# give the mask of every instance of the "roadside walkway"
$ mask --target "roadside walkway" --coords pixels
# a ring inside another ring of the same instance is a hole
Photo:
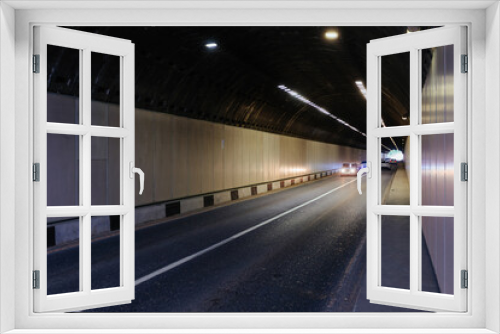
[[[382,201],[382,204],[389,205],[410,205],[410,194],[409,181],[404,165],[401,163],[399,163],[396,172],[391,182],[387,188],[387,190]]]

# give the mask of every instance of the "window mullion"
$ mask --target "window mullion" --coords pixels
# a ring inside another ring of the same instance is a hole
[[[91,124],[91,53],[88,48],[83,50],[81,66],[82,90],[82,123],[84,127],[89,128]],[[81,266],[81,270],[83,282],[83,291],[90,293],[91,287],[91,216],[89,210],[83,217],[83,231],[81,247],[82,256]],[[91,205],[91,134],[87,131],[82,137],[82,172],[83,206],[90,209]]]
[[[85,226],[86,226],[84,217],[79,217],[79,238],[80,242],[79,253],[79,291],[85,291],[90,280],[85,277],[84,264],[86,260],[83,241],[86,239]],[[85,80],[79,86],[79,96],[81,97],[78,102],[78,109],[80,124],[84,125],[84,103],[86,103],[84,99],[84,86]],[[84,178],[81,172],[79,174],[79,205],[84,207]],[[84,148],[83,137],[80,137],[79,144],[79,170],[83,171],[84,161]],[[79,78],[84,78],[84,68],[83,64],[84,58],[83,50],[80,49],[79,54]]]
[[[420,263],[421,263],[419,254],[421,253],[421,243],[418,242],[419,237],[419,217],[412,213],[410,216],[410,290],[412,294],[418,292],[420,277]]]
[[[409,148],[410,146],[410,160],[405,162],[410,166],[406,168],[409,173],[410,183],[410,206],[412,209],[419,204],[419,195],[420,191],[419,180],[419,165],[418,161],[419,143],[418,137],[414,131],[418,124],[420,109],[420,96],[419,92],[421,73],[419,58],[419,50],[414,48],[410,52],[410,126],[411,130]],[[421,244],[419,241],[419,219],[412,210],[410,217],[410,290],[413,294],[418,291],[420,278],[420,264]]]

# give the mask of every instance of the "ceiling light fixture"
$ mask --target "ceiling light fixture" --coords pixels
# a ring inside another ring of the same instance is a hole
[[[206,43],[205,46],[206,47],[210,49],[213,49],[218,47],[218,44],[214,42],[208,42],[210,43]]]
[[[365,87],[364,86],[362,81],[356,81],[355,83],[356,85],[360,91],[365,97],[366,98],[367,91]]]
[[[326,32],[325,33],[325,38],[326,38],[331,40],[338,39],[338,32],[336,31],[331,30]]]

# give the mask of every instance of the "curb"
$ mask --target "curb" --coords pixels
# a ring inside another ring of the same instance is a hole
[[[281,180],[255,184],[237,188],[211,193],[198,195],[180,199],[152,204],[135,208],[135,226],[144,225],[150,222],[179,215],[196,212],[206,208],[220,205],[247,198],[264,194],[272,191],[289,187],[335,175],[338,170],[334,169]],[[49,222],[47,226],[47,247],[52,248],[63,246],[73,243],[79,239],[79,218],[66,220]],[[104,216],[102,217],[93,217],[92,222],[92,238],[99,237],[119,230],[119,216]]]
[[[385,190],[381,200],[381,203],[386,203],[387,196],[389,195],[392,185],[393,182],[397,172],[397,168],[393,175],[392,174],[391,180],[390,180],[388,185]]]

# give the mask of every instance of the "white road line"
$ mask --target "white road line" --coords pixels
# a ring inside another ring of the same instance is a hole
[[[247,229],[202,250],[185,257],[153,272],[140,278],[135,281],[135,285],[137,286],[152,279],[157,276],[169,271],[202,255],[207,253],[243,236],[251,232],[276,220],[289,214],[314,202],[358,180],[355,179],[346,183],[300,205],[286,211]]]

